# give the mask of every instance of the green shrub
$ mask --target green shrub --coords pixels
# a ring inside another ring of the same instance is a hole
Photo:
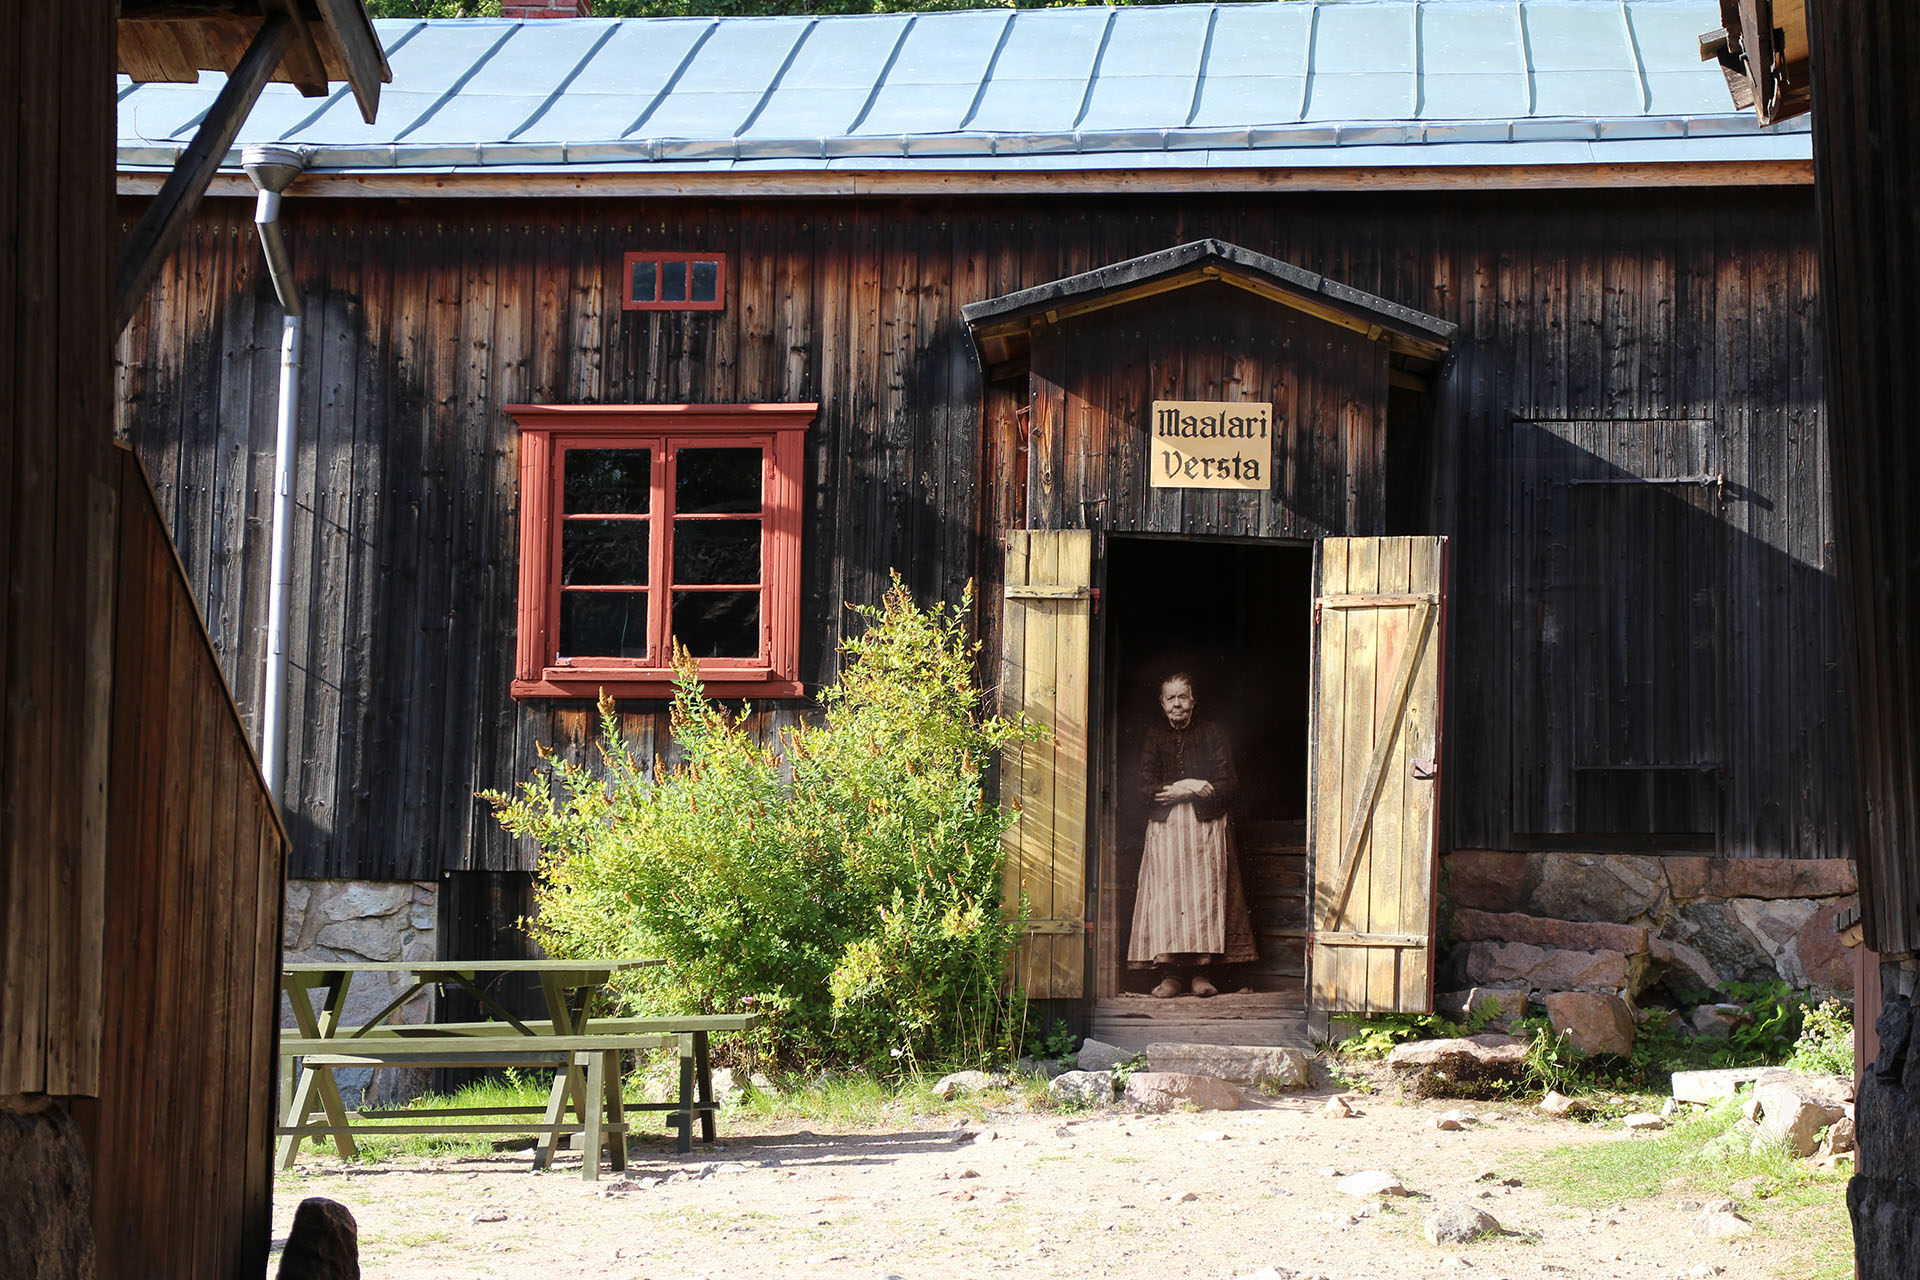
[[[821,716],[762,743],[748,731],[747,711],[731,716],[706,699],[692,661],[678,653],[671,728],[684,762],[642,768],[603,697],[599,748],[604,774],[543,751],[541,768],[513,793],[485,793],[503,827],[542,847],[532,934],[554,956],[653,955],[670,963],[633,975],[623,993],[642,1011],[723,1012],[752,1009],[767,1015],[755,1047],[785,1065],[837,1063],[878,1067],[1001,1059],[1016,1045],[1025,1001],[1004,976],[1022,921],[1001,908],[1001,837],[1014,815],[988,800],[984,775],[1000,750],[1041,736],[1031,723],[984,715],[965,623],[971,590],[958,607],[919,608],[897,579],[879,607],[862,609],[866,632],[845,643],[841,683],[821,693]]]
[[[1400,1013],[1368,1015],[1359,1021],[1354,1033],[1338,1041],[1335,1047],[1341,1056],[1359,1059],[1385,1059],[1398,1044],[1416,1040],[1459,1037],[1481,1034],[1497,1012],[1497,1007],[1490,1002],[1484,1002],[1468,1013],[1465,1022],[1457,1022],[1437,1013]]]

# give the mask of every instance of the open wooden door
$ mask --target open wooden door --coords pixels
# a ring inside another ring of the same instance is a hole
[[[1024,892],[1029,904],[1028,936],[1015,961],[1015,974],[1031,999],[1080,999],[1085,993],[1085,935],[1089,757],[1088,720],[1091,657],[1092,533],[1085,531],[1014,530],[1008,536],[1001,701],[1005,714],[1023,713],[1052,730],[1050,741],[1029,745],[1003,763],[1001,799],[1020,808],[1019,817],[1006,834],[1005,892],[1012,903]]]
[[[1431,1011],[1445,582],[1445,538],[1325,538],[1319,546],[1314,636],[1315,674],[1312,720],[1309,839],[1314,878],[1309,973],[1313,1010],[1339,1012]]]

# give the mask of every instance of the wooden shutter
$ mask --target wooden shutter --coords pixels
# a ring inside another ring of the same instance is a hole
[[[1024,892],[1029,904],[1028,934],[1015,960],[1015,975],[1031,998],[1076,999],[1084,995],[1088,768],[1088,718],[1091,645],[1091,532],[1018,530],[1008,533],[1001,707],[1009,714],[1020,712],[1053,731],[1050,741],[1029,745],[1003,764],[1002,799],[1020,810],[1006,837],[1005,891],[1011,904]]]
[[[1334,1011],[1431,1011],[1445,556],[1444,538],[1327,538],[1320,544],[1316,609],[1310,848],[1315,877],[1310,979],[1315,1009]]]

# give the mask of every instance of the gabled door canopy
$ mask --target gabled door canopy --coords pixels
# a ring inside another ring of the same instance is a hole
[[[1033,329],[1176,289],[1217,281],[1390,344],[1394,370],[1423,388],[1444,360],[1459,326],[1326,278],[1280,260],[1216,239],[1203,239],[991,299],[964,305],[961,314],[974,340],[977,359],[991,381],[1024,374]]]

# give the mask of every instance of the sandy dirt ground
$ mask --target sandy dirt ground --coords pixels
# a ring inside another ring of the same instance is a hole
[[[363,1274],[381,1280],[449,1280],[578,1276],[646,1280],[798,1276],[866,1280],[1018,1276],[1236,1278],[1267,1268],[1336,1280],[1588,1278],[1614,1280],[1717,1274],[1728,1280],[1802,1273],[1807,1251],[1776,1228],[1733,1243],[1694,1238],[1688,1230],[1701,1198],[1680,1186],[1655,1199],[1595,1210],[1569,1206],[1522,1174],[1547,1147],[1622,1141],[1610,1127],[1553,1120],[1519,1108],[1357,1098],[1352,1120],[1318,1115],[1324,1092],[1250,1102],[1242,1111],[1161,1115],[1004,1113],[962,1123],[942,1118],[882,1131],[824,1133],[775,1122],[751,1133],[738,1118],[723,1119],[720,1144],[679,1157],[664,1138],[635,1137],[629,1174],[584,1183],[571,1155],[552,1174],[529,1173],[530,1153],[354,1166],[310,1154],[276,1183],[276,1251],[302,1196],[323,1195],[348,1205],[360,1224]],[[1508,1234],[1462,1246],[1434,1247],[1421,1234],[1429,1213],[1454,1201],[1489,1211]],[[1391,1170],[1414,1195],[1360,1217],[1368,1203],[1335,1191],[1336,1173]],[[1485,1119],[1458,1132],[1436,1131],[1434,1117],[1460,1105]]]

